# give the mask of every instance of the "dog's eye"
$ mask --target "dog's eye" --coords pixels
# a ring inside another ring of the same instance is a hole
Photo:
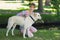
[[[38,16],[39,16],[39,15],[38,14]]]

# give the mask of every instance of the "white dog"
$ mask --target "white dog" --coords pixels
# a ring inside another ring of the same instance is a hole
[[[25,18],[21,16],[13,16],[9,18],[9,20],[8,19],[7,32],[6,32],[6,36],[8,36],[8,33],[9,33],[10,29],[12,28],[12,35],[14,35],[14,32],[13,32],[16,26],[16,25],[20,25],[24,27],[24,31],[23,31],[23,38],[26,38],[25,35],[26,34],[26,30],[29,30],[29,27],[31,27],[31,25],[37,20],[39,19],[41,19],[41,17],[39,13],[35,13],[30,15],[30,16],[28,16]],[[13,27],[13,28],[12,27]],[[29,36],[29,35],[28,35]]]

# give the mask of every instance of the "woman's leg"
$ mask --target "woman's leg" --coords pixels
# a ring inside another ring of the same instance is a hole
[[[28,37],[33,37],[33,33],[31,32],[29,28],[28,27],[26,34]]]
[[[20,26],[20,32],[23,33],[23,29],[24,30],[22,26]]]
[[[21,37],[23,34],[23,30],[24,30],[22,26],[19,27],[20,32],[19,33]]]

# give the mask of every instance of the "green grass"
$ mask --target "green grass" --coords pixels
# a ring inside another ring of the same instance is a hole
[[[34,32],[34,37],[32,38],[28,38],[28,37],[25,39],[21,36],[20,37],[19,30],[15,29],[14,34],[15,32],[15,36],[12,36],[11,34],[11,30],[8,37],[5,36],[6,30],[7,29],[1,29],[0,27],[0,40],[56,40],[60,40],[60,30],[38,30],[35,34]]]

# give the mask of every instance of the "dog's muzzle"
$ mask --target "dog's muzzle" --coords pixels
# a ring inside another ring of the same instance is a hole
[[[38,23],[44,23],[44,21],[40,19],[39,19],[35,22]]]

